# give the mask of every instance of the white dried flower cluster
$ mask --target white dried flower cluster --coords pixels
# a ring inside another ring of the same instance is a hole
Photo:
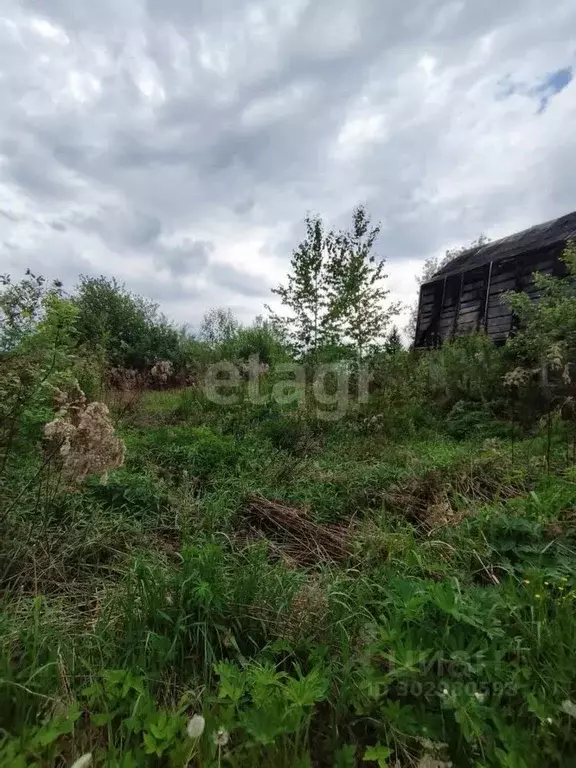
[[[556,371],[562,370],[564,367],[564,352],[562,344],[554,342],[546,352],[546,358],[551,370]]]
[[[106,405],[100,402],[87,403],[84,394],[77,388],[69,397],[59,390],[55,394],[55,403],[58,407],[56,418],[44,426],[44,433],[49,453],[59,460],[63,475],[67,480],[80,483],[89,475],[104,475],[109,471],[122,465],[125,457],[125,443],[115,435],[114,426],[110,419],[109,411]]]
[[[131,368],[116,367],[110,369],[107,374],[109,386],[122,391],[128,391],[140,388],[144,385],[144,380],[142,374],[136,370]]]
[[[150,374],[153,379],[158,382],[162,383],[166,383],[173,373],[173,366],[171,362],[166,360],[162,360],[157,362],[152,368]]]
[[[532,370],[518,367],[513,370],[506,373],[503,380],[506,387],[514,388],[513,387],[519,388],[525,386],[531,379],[534,373]]]

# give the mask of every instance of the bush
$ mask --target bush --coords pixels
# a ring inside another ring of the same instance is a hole
[[[446,411],[458,402],[477,403],[485,403],[493,400],[504,391],[503,376],[506,369],[503,350],[495,346],[485,334],[472,334],[467,336],[463,336],[445,345],[440,349],[420,356],[419,374],[426,383],[427,396]]]

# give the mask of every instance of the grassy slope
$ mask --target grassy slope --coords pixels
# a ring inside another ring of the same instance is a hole
[[[207,412],[179,395],[155,393],[132,427],[121,427],[128,445],[128,463],[103,485],[93,480],[78,494],[57,495],[41,506],[31,492],[7,513],[2,550],[4,612],[0,620],[0,708],[5,739],[0,751],[0,765],[65,765],[88,750],[100,765],[275,765],[356,765],[365,753],[405,765],[423,765],[424,757],[460,766],[569,766],[576,742],[561,702],[576,697],[573,651],[576,646],[574,537],[576,533],[574,470],[564,465],[561,445],[554,450],[552,472],[548,474],[541,442],[480,444],[437,439],[392,445],[380,436],[337,425],[309,428],[266,412],[235,415]],[[345,562],[304,569],[280,558],[262,542],[247,542],[241,532],[245,498],[254,493],[304,507],[313,522],[349,524],[354,554]],[[197,742],[186,736],[185,724],[192,712],[203,712],[208,725]],[[229,743],[217,745],[211,736],[220,727],[231,733]]]

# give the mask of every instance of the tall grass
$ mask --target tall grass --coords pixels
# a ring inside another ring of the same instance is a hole
[[[453,398],[462,398],[467,379],[442,377],[452,424],[425,421],[402,440],[373,417],[375,402],[341,422],[318,422],[313,416],[269,403],[217,409],[195,390],[147,393],[116,426],[126,445],[126,462],[101,483],[96,476],[71,489],[42,467],[40,410],[2,475],[7,512],[2,519],[0,649],[1,766],[67,765],[90,751],[94,765],[350,766],[375,763],[405,766],[507,766],[513,768],[569,765],[576,745],[572,728],[576,685],[572,656],[576,641],[576,479],[563,423],[519,439],[496,434],[494,415],[486,412],[467,440],[454,425]],[[246,501],[256,494],[297,509],[312,522],[345,531],[351,552],[343,561],[301,565],[275,540],[245,527]],[[195,714],[204,717],[204,732],[191,738],[186,725]],[[400,405],[399,425],[409,416]]]

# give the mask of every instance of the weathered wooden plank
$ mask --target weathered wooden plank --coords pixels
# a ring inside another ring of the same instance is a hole
[[[471,315],[464,318],[459,319],[457,326],[457,331],[462,331],[463,329],[467,329],[476,328],[477,323],[479,315],[479,313],[474,314],[476,315]]]
[[[461,304],[459,314],[465,313],[472,310],[476,311],[480,307],[481,303],[479,299],[476,299],[465,302],[463,301]]]
[[[504,331],[508,332],[510,330],[512,322],[512,318],[511,316],[508,318],[504,318],[493,321],[489,320],[488,327],[488,333],[494,333]]]
[[[461,302],[462,304],[471,302],[472,301],[477,301],[481,302],[483,294],[482,288],[471,291],[463,292]]]
[[[503,290],[502,286],[509,285],[513,285],[515,281],[515,276],[507,274],[497,277],[493,278],[491,285],[491,290]]]
[[[487,315],[489,319],[493,319],[502,317],[511,316],[512,312],[508,308],[504,307],[494,307],[488,309],[488,315]]]
[[[533,272],[537,271],[550,272],[555,268],[557,261],[553,259],[543,261],[539,262],[531,267],[531,271]]]
[[[509,333],[512,325],[512,319],[508,318],[507,320],[503,319],[498,320],[498,322],[493,321],[489,321],[488,326],[488,332],[492,334],[499,333]]]
[[[500,318],[496,320],[489,320],[488,325],[488,332],[490,333],[509,332],[512,324],[512,316],[507,318]]]
[[[464,279],[463,290],[481,286],[485,283],[485,280],[482,275],[471,279]]]
[[[494,276],[491,282],[491,286],[498,287],[506,283],[514,282],[515,278],[515,274],[511,274],[508,271],[507,273]]]

